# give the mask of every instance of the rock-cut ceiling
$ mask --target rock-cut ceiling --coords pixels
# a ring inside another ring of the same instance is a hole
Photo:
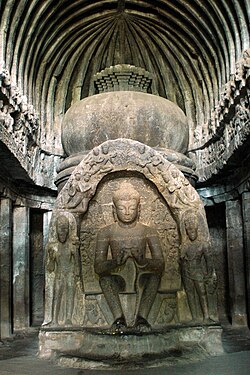
[[[242,52],[249,47],[249,28],[250,8],[248,0],[107,0],[100,1],[90,0],[2,0],[0,5],[1,25],[1,43],[0,58],[10,72],[12,84],[17,86],[39,113],[42,134],[59,139],[60,126],[63,115],[73,102],[95,93],[93,82],[93,75],[106,67],[117,64],[129,64],[145,68],[154,75],[153,93],[169,99],[178,104],[188,116],[191,134],[197,125],[208,123],[211,112],[215,106],[222,88],[235,72],[235,62],[242,57]]]

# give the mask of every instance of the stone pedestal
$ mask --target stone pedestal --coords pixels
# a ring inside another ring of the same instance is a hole
[[[60,364],[71,367],[84,368],[91,368],[89,367],[110,369],[121,368],[125,366],[133,368],[136,365],[150,366],[153,362],[155,365],[162,360],[166,360],[176,357],[191,357],[195,354],[197,358],[207,356],[223,354],[223,350],[221,338],[222,329],[218,326],[208,326],[206,327],[175,327],[167,331],[153,332],[147,334],[135,335],[113,335],[105,334],[105,331],[101,331],[82,329],[53,331],[41,330],[39,336],[39,354],[40,358],[49,359],[58,359]]]

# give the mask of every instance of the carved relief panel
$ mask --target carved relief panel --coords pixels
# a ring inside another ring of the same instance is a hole
[[[156,228],[160,238],[165,264],[165,271],[161,281],[160,290],[163,292],[179,289],[181,283],[178,256],[178,249],[180,243],[178,229],[177,225],[168,207],[153,184],[148,182],[146,179],[135,174],[131,174],[125,178],[114,176],[101,183],[96,193],[94,200],[90,202],[88,211],[81,220],[80,239],[80,249],[81,253],[84,290],[87,293],[100,291],[98,278],[94,270],[94,260],[96,241],[96,236],[99,229],[114,222],[112,195],[123,183],[129,182],[139,192],[141,199],[140,222],[146,225]]]
[[[214,272],[208,230],[204,210],[197,193],[177,168],[148,146],[132,140],[121,139],[113,141],[108,141],[92,150],[77,167],[66,185],[59,195],[54,213],[54,234],[50,239],[48,247],[48,263],[52,254],[71,251],[68,261],[74,260],[73,278],[68,272],[64,277],[71,280],[72,289],[69,300],[75,301],[68,305],[65,314],[60,320],[56,311],[61,304],[61,296],[56,296],[59,277],[55,268],[47,266],[47,300],[52,302],[51,314],[47,303],[47,315],[54,316],[44,324],[61,325],[82,325],[88,327],[106,327],[113,333],[123,333],[129,330],[146,331],[171,324],[177,324],[190,321],[212,322],[211,317],[216,314],[209,307],[215,305],[216,276]],[[58,223],[62,214],[73,222],[76,228],[72,239],[68,233],[69,244],[65,245],[60,238]]]

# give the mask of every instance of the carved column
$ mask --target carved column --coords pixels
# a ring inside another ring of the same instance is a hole
[[[52,213],[53,212],[49,211],[43,214],[43,243],[44,249],[48,241],[49,229],[49,224],[51,219]]]
[[[44,279],[44,262],[43,239],[43,213],[39,210],[35,210],[31,209],[30,212],[30,276],[30,292],[31,306],[30,310],[31,316],[31,325],[41,325],[43,321],[43,312],[44,308],[43,303]]]
[[[11,304],[12,300],[11,285],[11,250],[12,228],[12,201],[8,198],[1,199],[0,216],[0,250],[1,248],[0,257],[0,320],[1,323],[0,328],[0,334],[1,338],[6,338],[11,336],[12,330],[12,323]]]
[[[228,274],[229,272],[229,289],[231,309],[232,325],[247,325],[246,308],[245,276],[244,258],[243,235],[243,230],[242,215],[241,204],[239,200],[226,202],[226,214],[227,236]]]
[[[29,209],[26,207],[15,207],[13,213],[13,318],[14,330],[19,330],[27,328],[30,322],[30,299],[29,276]]]
[[[250,192],[244,192],[242,195],[242,210],[243,214],[244,232],[245,257],[246,261],[246,278],[247,284],[246,282],[247,288],[247,307],[248,319],[250,322]]]

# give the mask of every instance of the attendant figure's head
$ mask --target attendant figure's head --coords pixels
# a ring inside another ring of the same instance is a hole
[[[69,221],[67,217],[63,215],[61,215],[57,218],[56,223],[56,227],[57,235],[59,242],[64,243],[65,243],[68,237],[69,233]]]
[[[195,241],[197,239],[198,233],[198,225],[197,216],[192,212],[191,212],[187,215],[185,215],[184,220],[185,229],[188,236],[191,241]]]
[[[140,196],[138,192],[134,188],[131,184],[127,183],[122,183],[119,189],[114,192],[113,197],[113,207],[115,220],[121,222],[125,224],[131,224],[135,222],[139,219],[140,209]]]

